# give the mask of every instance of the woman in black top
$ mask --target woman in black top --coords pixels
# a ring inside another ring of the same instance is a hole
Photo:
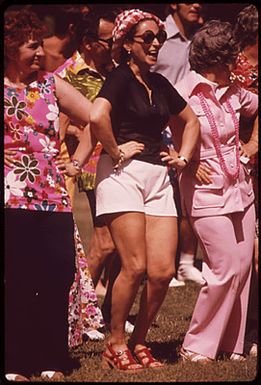
[[[169,283],[174,274],[174,265],[177,242],[177,214],[164,156],[161,160],[161,131],[176,118],[184,123],[183,139],[180,153],[173,156],[172,165],[181,170],[185,167],[192,155],[199,133],[199,123],[193,112],[183,99],[166,79],[160,74],[149,72],[150,67],[155,64],[159,50],[166,39],[163,23],[154,15],[135,9],[125,11],[117,16],[113,33],[114,44],[113,49],[114,60],[121,64],[109,76],[94,103],[91,113],[91,128],[97,138],[103,144],[104,150],[98,165],[96,193],[97,205],[97,215],[102,215],[108,225],[121,258],[121,270],[114,284],[112,296],[111,334],[103,356],[103,367],[109,366],[126,371],[140,370],[144,367],[158,367],[164,366],[153,357],[145,344],[146,334],[165,297]],[[147,279],[142,292],[140,307],[134,330],[129,342],[130,351],[126,344],[124,334],[124,325],[145,272]],[[132,353],[137,357],[135,362]]]

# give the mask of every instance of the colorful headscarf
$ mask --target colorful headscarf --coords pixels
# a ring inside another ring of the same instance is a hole
[[[124,40],[126,36],[132,27],[144,19],[150,19],[154,20],[157,24],[159,28],[163,29],[165,28],[163,23],[156,15],[137,9],[129,9],[131,10],[126,10],[122,12],[116,17],[115,22],[115,26],[112,33],[113,39],[112,56],[115,61],[119,62],[120,51]]]

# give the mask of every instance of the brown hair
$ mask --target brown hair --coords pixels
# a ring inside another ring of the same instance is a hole
[[[6,10],[4,17],[4,44],[5,60],[14,55],[17,51],[20,46],[26,42],[31,38],[37,40],[42,40],[46,32],[46,29],[44,25],[39,19],[36,14],[27,8],[16,10]]]
[[[189,60],[192,69],[199,73],[200,73],[212,67],[219,65],[227,65],[235,62],[239,51],[239,48],[234,38],[232,26],[229,22],[223,22],[219,20],[211,20],[198,30],[195,34],[190,45]]]
[[[256,39],[258,35],[258,12],[256,6],[252,5],[246,7],[242,9],[238,15],[236,24],[234,30],[235,37],[237,40],[241,50],[242,50],[246,47],[254,45],[256,43]]]

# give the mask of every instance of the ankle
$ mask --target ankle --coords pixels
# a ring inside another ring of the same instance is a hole
[[[118,350],[125,350],[127,348],[127,344],[126,344],[125,340],[119,339],[118,340],[111,338],[112,339],[108,340],[107,345],[111,346],[113,349],[117,351]]]
[[[180,255],[180,259],[179,264],[192,265],[194,264],[194,254],[185,253],[181,253]]]

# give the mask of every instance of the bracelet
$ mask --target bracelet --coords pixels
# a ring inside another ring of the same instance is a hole
[[[113,171],[115,172],[120,168],[122,164],[125,159],[125,155],[124,151],[120,148],[118,147],[120,153],[120,157],[118,161],[113,167]]]
[[[178,158],[183,161],[184,161],[186,165],[190,162],[184,157],[185,156],[179,155]]]
[[[77,171],[81,171],[80,162],[78,160],[74,159],[71,160],[71,161],[74,167]]]

